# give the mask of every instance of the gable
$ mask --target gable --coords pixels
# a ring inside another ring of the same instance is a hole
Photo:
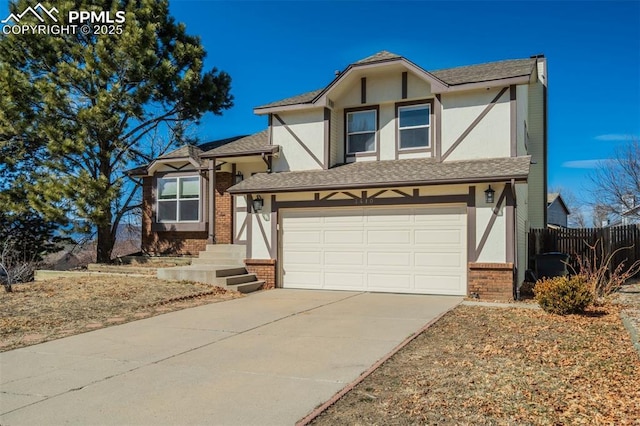
[[[445,69],[429,72],[403,57],[386,51],[383,51],[351,64],[334,79],[329,85],[324,88],[256,107],[253,111],[257,114],[266,114],[271,112],[310,107],[332,107],[333,99],[339,96],[345,89],[341,86],[357,85],[359,79],[366,74],[370,75],[376,69],[385,70],[389,72],[406,72],[413,77],[429,85],[431,93],[438,94],[462,90],[528,83],[532,77],[538,58],[534,57],[523,59],[507,60]]]

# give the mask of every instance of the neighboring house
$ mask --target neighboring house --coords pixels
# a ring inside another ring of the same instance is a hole
[[[559,193],[549,193],[547,196],[547,220],[548,226],[563,227],[565,228],[568,227],[568,216],[570,215],[570,211]]]
[[[632,208],[625,211],[621,214],[621,219],[620,221],[621,225],[636,225],[640,223],[640,206],[636,206]]]
[[[209,243],[230,243],[246,245],[246,265],[277,287],[455,295],[479,295],[485,298],[510,298],[525,276],[528,227],[546,227],[547,99],[546,58],[539,56],[429,72],[403,57],[384,51],[349,65],[327,87],[255,108],[254,113],[268,117],[267,130],[213,148],[186,146],[159,158],[134,173],[144,178],[143,248],[154,254],[195,254]]]
[[[615,218],[605,220],[602,226],[605,227],[626,226],[629,225],[640,225],[640,206],[637,206],[626,209],[624,206],[620,209],[624,211],[619,215],[610,214]]]

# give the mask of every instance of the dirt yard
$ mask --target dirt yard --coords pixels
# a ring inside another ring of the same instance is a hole
[[[162,281],[152,277],[85,277],[81,278],[62,278],[54,280],[27,284],[15,285],[12,293],[7,293],[0,287],[0,352],[84,332],[108,326],[127,322],[185,308],[241,297],[240,293],[228,291],[218,287],[195,283]]]
[[[571,424],[640,424],[640,355],[633,349],[628,333],[622,326],[618,306],[610,306],[583,316],[560,317],[529,309],[461,306],[448,314],[398,353],[314,421],[313,425],[331,425],[496,424],[542,425]]]

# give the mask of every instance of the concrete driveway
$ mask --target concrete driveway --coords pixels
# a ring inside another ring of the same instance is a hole
[[[245,298],[183,310],[0,354],[0,425],[38,425],[71,424],[93,425],[114,424],[183,425],[188,424],[291,425],[329,398],[427,322],[460,302],[461,297],[452,297],[295,290],[280,289],[253,294]]]

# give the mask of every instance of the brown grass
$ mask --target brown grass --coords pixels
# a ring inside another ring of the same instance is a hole
[[[448,314],[389,360],[314,422],[319,425],[458,424],[640,424],[640,357],[633,349],[628,334],[621,324],[618,307],[609,306],[586,316],[555,316],[539,310],[461,306]]]
[[[13,293],[0,292],[0,352],[80,333],[107,326],[131,321],[189,307],[240,297],[239,293],[203,284],[186,282],[168,282],[149,277],[81,277],[77,278],[61,278],[49,281],[18,285],[14,286]]]

